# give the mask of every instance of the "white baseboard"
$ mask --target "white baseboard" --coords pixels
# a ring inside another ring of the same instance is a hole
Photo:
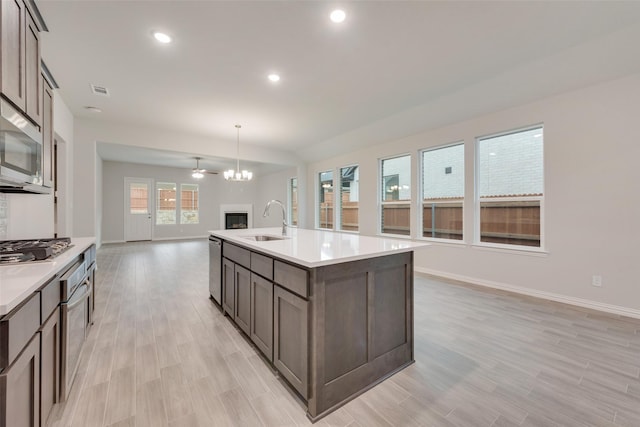
[[[181,240],[191,240],[208,238],[208,233],[207,235],[189,236],[181,236],[171,237],[153,238],[152,241],[160,241]]]
[[[123,240],[112,240],[104,241],[105,240],[101,241],[101,245],[108,244],[114,244],[121,243],[125,243],[125,241]]]
[[[502,290],[543,299],[567,304],[628,317],[640,319],[640,310],[588,300],[542,291],[510,285],[498,282],[479,279],[467,276],[440,271],[419,267],[414,267],[416,272],[458,281],[469,283],[475,285]]]

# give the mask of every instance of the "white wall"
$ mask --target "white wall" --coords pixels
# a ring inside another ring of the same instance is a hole
[[[297,168],[291,168],[283,171],[262,176],[257,179],[257,193],[255,199],[253,222],[255,227],[278,227],[282,225],[282,209],[276,205],[271,205],[269,214],[266,218],[262,216],[267,203],[273,199],[281,201],[284,205],[287,216],[287,223],[291,222],[288,216],[288,183],[290,178],[297,176]]]
[[[199,224],[155,225],[154,215],[153,240],[180,238],[203,237],[207,235],[207,230],[219,229],[219,208],[221,203],[227,204],[249,204],[255,202],[257,189],[257,181],[247,183],[227,182],[219,175],[207,175],[201,180],[192,179],[190,169],[174,168],[108,161],[103,161],[103,179],[101,196],[102,204],[102,238],[104,242],[120,242],[124,240],[124,177],[150,178],[157,182],[166,182],[180,184],[198,183],[199,187]],[[254,206],[254,218],[256,209]]]
[[[216,141],[204,136],[191,135],[152,128],[131,125],[115,124],[88,119],[76,119],[74,130],[74,160],[75,164],[74,179],[76,185],[74,193],[74,236],[99,236],[101,216],[99,205],[101,175],[99,169],[96,142],[102,142],[176,151],[221,157],[236,158],[235,145],[225,141]],[[243,152],[241,160],[248,160],[269,163],[294,165],[299,163],[299,159],[290,153],[244,144]],[[238,183],[225,183],[236,187],[221,186],[220,191],[221,197],[227,203],[232,203],[237,198],[244,200],[249,199],[241,192],[246,191],[253,197],[252,191],[242,189],[243,185],[253,185]]]
[[[465,188],[466,202],[474,199],[474,147],[475,137],[540,123],[544,125],[545,196],[544,228],[546,255],[473,247],[474,211],[472,204],[465,203],[464,224],[465,241],[461,244],[435,244],[429,248],[416,252],[415,261],[418,270],[492,286],[518,289],[523,292],[636,315],[640,315],[640,289],[637,285],[640,269],[637,259],[637,240],[640,235],[640,199],[637,188],[640,181],[640,127],[636,124],[640,113],[640,73],[631,76],[415,135],[311,164],[307,168],[307,191],[313,194],[316,173],[320,171],[351,164],[360,164],[360,209],[371,215],[360,215],[360,233],[374,235],[377,229],[377,171],[379,158],[407,152],[412,153],[412,228],[414,237],[418,235],[417,212],[417,172],[419,149],[465,140]],[[307,198],[307,223],[313,224],[313,198]],[[602,275],[603,284],[601,288],[591,286],[592,275]]]

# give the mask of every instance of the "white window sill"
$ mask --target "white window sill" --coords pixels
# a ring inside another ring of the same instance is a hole
[[[496,245],[479,243],[475,243],[470,245],[472,249],[488,251],[500,252],[505,253],[528,256],[545,257],[549,255],[549,252],[541,248],[523,247],[512,246],[502,245]]]
[[[453,246],[457,247],[464,246],[468,246],[468,244],[463,240],[446,239],[438,238],[421,237],[415,240],[421,241],[425,241],[434,244],[446,246]]]
[[[411,240],[416,240],[412,238],[412,236],[392,234],[388,233],[379,233],[377,234],[379,237],[388,238],[398,239]]]

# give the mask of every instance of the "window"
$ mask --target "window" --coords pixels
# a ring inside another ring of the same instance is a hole
[[[181,209],[180,220],[181,224],[199,224],[199,211],[198,184],[181,184],[181,192],[180,205]]]
[[[166,183],[158,182],[156,185],[156,225],[163,225],[176,224],[176,183]]]
[[[149,214],[148,199],[148,193],[147,184],[141,183],[131,183],[129,191],[130,205],[130,214]]]
[[[464,146],[462,142],[455,145],[422,151],[422,237],[462,240],[463,236],[463,210],[464,188]]]
[[[359,210],[358,204],[359,182],[359,170],[358,166],[348,166],[340,169],[340,230],[354,231],[358,231],[359,227],[359,222],[358,218]]]
[[[295,177],[289,180],[289,215],[290,221],[289,221],[292,226],[298,226],[298,187],[297,178]]]
[[[479,203],[479,242],[526,246],[541,247],[541,224],[543,200],[543,128],[540,126],[503,134],[485,137],[477,139],[477,184]]]
[[[411,155],[403,156],[381,160],[380,174],[381,180],[381,208],[380,229],[381,233],[385,233],[401,235],[410,235],[410,215],[411,193],[410,185],[411,179]]]
[[[318,227],[321,228],[333,229],[333,209],[334,205],[333,194],[333,171],[320,172],[318,176],[319,189],[318,212]]]

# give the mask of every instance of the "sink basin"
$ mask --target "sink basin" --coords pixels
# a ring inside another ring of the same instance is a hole
[[[245,239],[256,241],[267,241],[280,240],[284,240],[288,238],[289,237],[270,235],[256,235],[252,236],[244,236]]]

